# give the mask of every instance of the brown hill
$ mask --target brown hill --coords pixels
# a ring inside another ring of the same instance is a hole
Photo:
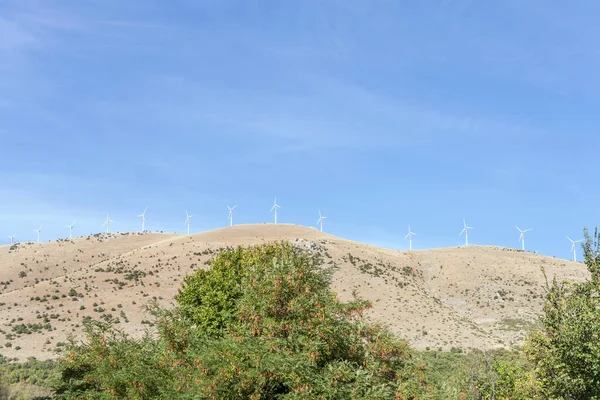
[[[486,247],[453,248],[406,252],[379,248],[343,239],[301,226],[264,224],[236,226],[189,236],[172,234],[103,234],[42,244],[22,243],[12,247],[0,246],[0,354],[23,359],[27,357],[52,358],[70,333],[81,338],[82,318],[88,317],[118,320],[117,326],[129,333],[140,335],[152,326],[143,306],[153,299],[164,305],[170,305],[184,277],[199,268],[208,268],[207,263],[219,248],[235,245],[248,245],[284,239],[323,253],[326,263],[336,266],[332,287],[342,299],[350,299],[353,292],[373,302],[369,317],[384,324],[418,348],[491,348],[519,343],[525,332],[533,327],[542,307],[544,280],[540,267],[544,266],[549,278],[555,275],[560,279],[581,280],[588,275],[582,264],[504,248]]]

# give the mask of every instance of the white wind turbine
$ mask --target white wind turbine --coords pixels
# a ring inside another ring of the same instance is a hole
[[[14,243],[14,239],[16,235],[17,234],[12,234],[14,235],[8,236],[10,240],[10,245],[12,246]]]
[[[583,241],[583,239],[577,240],[578,241],[574,241],[570,238],[568,236],[567,238],[572,244],[571,251],[573,251],[573,261],[576,262],[577,262],[576,255],[576,244]]]
[[[234,225],[233,224],[233,217],[234,209],[238,206],[236,205],[232,207],[227,206],[227,207],[229,211],[229,218],[230,226]]]
[[[37,232],[37,241],[39,244],[40,240],[40,234],[42,230],[42,226],[44,225],[40,225],[40,227],[36,230],[33,231],[36,232]]]
[[[185,223],[187,226],[187,235],[191,234],[190,233],[190,226],[191,218],[194,216],[188,214],[187,209],[186,211],[186,218]]]
[[[320,230],[322,233],[323,229],[323,220],[327,218],[328,217],[322,216],[320,209],[319,211],[319,218],[316,224],[318,227],[320,224]]]
[[[412,233],[411,228],[409,223],[408,229],[408,233],[405,238],[406,240],[408,237],[409,241],[409,250],[412,251],[412,239],[414,235],[416,235],[417,234],[413,232]]]
[[[280,207],[276,202],[276,198],[275,196],[274,204],[270,211],[270,212],[274,211],[274,223],[277,224],[277,211]]]
[[[145,215],[147,210],[147,206],[143,211],[144,212],[137,216],[142,218],[142,227],[141,232],[145,232]]]
[[[520,233],[519,239],[522,243],[522,250],[525,251],[525,233],[532,230],[532,229],[521,230],[519,227],[515,226],[515,227]]]
[[[71,225],[68,225],[65,227],[69,228],[69,239],[72,239],[72,231],[76,221],[73,221]]]
[[[107,217],[105,222],[104,222],[103,226],[106,226],[106,233],[109,233],[110,225],[110,224],[115,221],[109,219],[108,213],[107,212]]]
[[[468,246],[468,233],[469,229],[475,229],[472,227],[467,226],[466,221],[467,220],[463,219],[463,223],[464,227],[462,231],[461,231],[459,235],[462,235],[463,231],[465,234],[466,246]]]

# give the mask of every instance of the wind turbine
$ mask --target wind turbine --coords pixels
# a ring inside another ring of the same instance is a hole
[[[567,235],[567,238],[572,244],[571,250],[573,251],[573,261],[576,262],[577,262],[576,255],[576,243],[582,242],[583,240],[583,239],[575,241],[574,241],[570,238]]]
[[[229,218],[230,226],[234,225],[233,224],[233,215],[234,209],[238,206],[236,205],[232,207],[227,206],[227,207],[229,210]]]
[[[37,232],[37,241],[39,244],[40,240],[40,234],[42,230],[42,226],[44,225],[40,225],[40,227],[36,230],[33,231],[36,232]]]
[[[405,238],[406,240],[408,237],[409,241],[409,250],[412,251],[412,239],[413,235],[416,235],[416,233],[413,233],[411,230],[410,224],[409,223],[408,229],[408,233]]]
[[[144,232],[145,230],[145,215],[147,210],[147,206],[143,211],[144,212],[137,216],[142,218],[142,228],[141,232]]]
[[[10,239],[10,245],[12,246],[14,243],[14,236],[15,238],[16,234],[11,235],[13,236],[8,236]]]
[[[521,230],[519,227],[515,226],[516,229],[520,232],[520,236],[519,239],[522,243],[522,250],[525,251],[525,233],[532,230],[532,229]]]
[[[277,224],[277,210],[281,207],[277,205],[276,201],[276,197],[275,196],[274,204],[270,211],[271,213],[274,209],[274,223]]]
[[[72,239],[72,230],[74,226],[76,221],[73,221],[71,225],[68,225],[65,227],[69,228],[69,239]]]
[[[186,211],[186,218],[185,223],[187,226],[187,235],[191,234],[190,233],[190,226],[191,218],[194,216],[188,214],[187,209]]]
[[[105,222],[104,222],[103,226],[106,226],[106,233],[109,233],[110,225],[110,224],[115,221],[109,219],[108,213],[107,212],[107,217]]]
[[[322,233],[323,229],[323,220],[327,218],[328,217],[322,216],[320,209],[319,211],[319,218],[316,224],[316,225],[320,225],[320,230]]]
[[[464,227],[462,231],[461,231],[459,235],[462,235],[463,231],[465,234],[466,246],[468,246],[468,233],[469,229],[475,229],[472,227],[467,226],[466,221],[463,217],[463,223]]]

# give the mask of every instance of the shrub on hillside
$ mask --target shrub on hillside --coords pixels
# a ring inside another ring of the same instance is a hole
[[[242,285],[250,270],[256,271],[270,268],[275,260],[290,262],[320,264],[321,259],[319,254],[300,251],[287,242],[268,244],[246,248],[241,247],[224,249],[219,254],[210,264],[211,268],[207,270],[199,270],[192,275],[185,278],[176,298],[182,313],[208,334],[217,335],[235,318],[238,302],[243,293]],[[322,270],[323,275],[328,275],[329,270]]]
[[[465,353],[461,352],[425,351],[419,352],[417,357],[425,363],[425,373],[432,388],[432,393],[435,399],[462,399],[495,400],[500,399],[523,400],[542,399],[538,394],[537,386],[533,377],[532,365],[524,358],[521,350],[513,350],[498,349],[489,351],[473,350]]]
[[[24,362],[18,362],[12,361],[0,355],[0,400],[7,399],[49,399],[52,387],[58,382],[59,372],[57,363],[50,360],[41,361],[31,357]]]
[[[247,248],[228,249],[217,255],[210,270],[199,272],[186,280],[177,298],[180,306],[172,311],[155,308],[157,335],[135,340],[103,323],[87,322],[88,341],[84,344],[71,343],[62,364],[62,383],[57,395],[63,398],[196,398],[219,399],[404,399],[429,398],[422,371],[407,344],[380,327],[366,323],[360,315],[370,304],[359,300],[342,304],[330,290],[330,274],[321,268],[315,255],[299,250],[286,242]]]

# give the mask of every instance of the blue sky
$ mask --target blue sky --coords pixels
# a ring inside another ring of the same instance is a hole
[[[415,249],[460,245],[463,216],[474,229],[469,237],[472,243],[519,247],[516,226],[535,229],[527,236],[528,249],[568,259],[570,245],[565,236],[580,238],[583,227],[597,224],[599,123],[600,55],[598,48],[600,3],[593,1],[566,2],[534,0],[476,1],[300,0],[296,1],[146,0],[0,0],[0,161],[0,235],[16,233],[19,240],[34,240],[37,226],[44,224],[43,240],[67,235],[65,225],[77,219],[76,235],[99,232],[107,211],[115,222],[113,228],[120,231],[140,229],[136,215],[148,206],[147,230],[184,231],[185,209],[193,214],[193,232],[227,225],[227,205],[237,204],[235,223],[271,222],[270,208],[275,194],[281,207],[280,221],[313,226],[320,208],[326,217],[325,230],[338,236],[402,250],[408,222],[416,233]]]

